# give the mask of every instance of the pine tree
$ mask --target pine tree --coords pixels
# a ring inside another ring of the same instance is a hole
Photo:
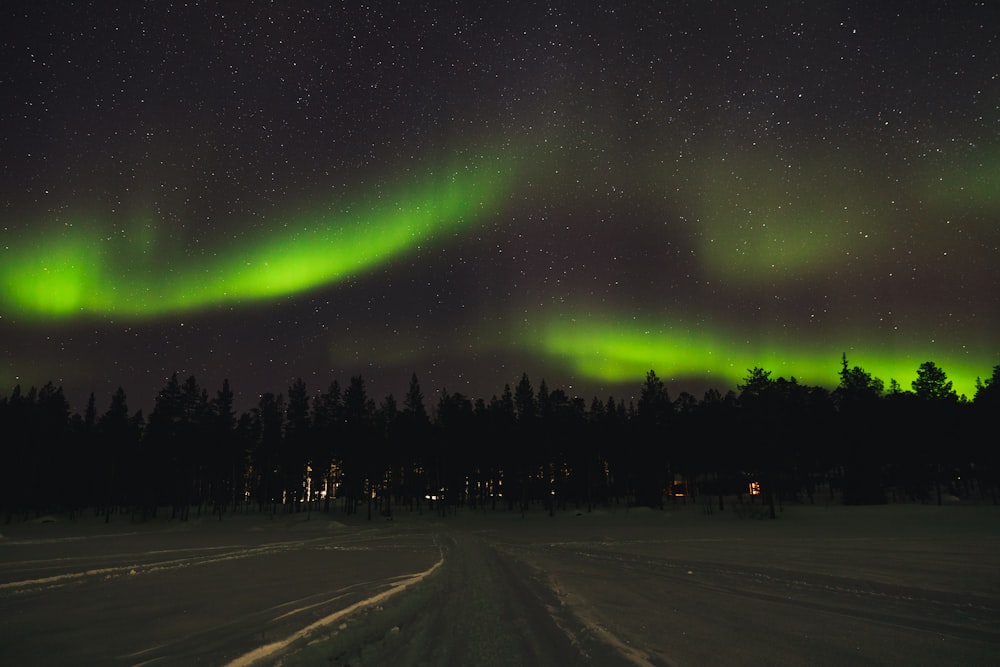
[[[915,395],[920,399],[928,401],[952,401],[957,400],[957,396],[952,387],[952,382],[948,380],[945,372],[932,361],[926,361],[917,369],[917,377],[911,384]]]

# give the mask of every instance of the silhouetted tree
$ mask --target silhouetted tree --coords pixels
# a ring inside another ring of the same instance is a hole
[[[234,397],[228,379],[224,379],[221,387],[209,404],[208,427],[210,435],[206,454],[208,471],[209,495],[214,510],[221,521],[226,506],[231,504],[235,510],[242,492],[241,483],[248,463],[245,450],[237,438],[236,431],[237,422],[233,403]]]
[[[398,463],[398,487],[405,501],[413,511],[415,504],[419,505],[427,490],[426,457],[431,438],[430,431],[430,420],[424,402],[424,397],[416,373],[412,373],[398,425],[395,456]]]
[[[993,367],[991,376],[983,382],[980,377],[977,377],[975,385],[976,391],[973,399],[975,403],[995,407],[1000,407],[1000,364]]]
[[[373,490],[376,494],[380,513],[391,518],[393,494],[397,489],[399,474],[398,463],[399,455],[397,444],[400,425],[400,412],[394,395],[390,393],[384,397],[375,414],[375,421],[372,472]],[[370,501],[373,494],[369,494]]]
[[[831,473],[840,460],[844,437],[839,431],[834,399],[831,392],[822,387],[810,387],[806,411],[803,420],[803,427],[806,443],[801,449],[802,480],[810,503],[815,502],[815,494],[820,483],[826,483],[828,494],[831,490]]]
[[[264,502],[261,495],[261,483],[263,478],[260,472],[260,462],[258,458],[260,451],[261,431],[259,406],[248,412],[244,412],[237,418],[233,436],[234,440],[233,451],[238,462],[236,468],[238,474],[233,492],[233,510],[246,512],[250,511],[252,503],[257,502],[259,508],[263,508]]]
[[[667,390],[662,380],[658,378],[654,370],[649,370],[641,390],[638,406],[638,417],[656,428],[661,428],[666,425],[673,411],[673,407]]]
[[[134,481],[140,472],[134,468],[133,464],[139,448],[139,432],[129,414],[126,393],[120,385],[113,395],[108,409],[100,418],[97,428],[101,443],[101,478],[103,510],[106,522],[110,521],[111,514],[115,509],[127,505],[137,489],[133,488]]]
[[[513,395],[515,409],[518,420],[524,423],[526,423],[534,419],[537,411],[537,407],[532,386],[527,373],[523,373],[521,378],[517,385]]]
[[[917,377],[911,384],[914,392],[918,399],[926,401],[957,401],[957,396],[952,387],[952,382],[948,380],[945,372],[932,361],[926,361],[920,365],[917,371]]]
[[[585,404],[583,399],[569,397],[563,389],[558,388],[548,392],[548,406],[542,417],[542,429],[544,438],[548,481],[547,500],[551,515],[557,507],[565,508],[568,501],[578,502],[583,496],[583,489],[573,483],[574,473],[582,473],[586,465],[585,451],[583,444],[586,423]]]
[[[329,512],[331,502],[337,492],[338,479],[334,475],[343,467],[337,464],[337,447],[343,438],[345,418],[344,409],[340,387],[338,381],[333,381],[326,391],[314,399],[312,416],[313,426],[313,435],[311,455],[313,474],[312,487],[324,497],[324,511]]]
[[[871,404],[881,397],[884,386],[882,380],[873,376],[857,365],[849,369],[846,353],[842,355],[842,367],[839,373],[840,377],[840,383],[835,392],[835,397],[842,406],[854,407],[864,404]]]
[[[875,418],[878,411],[883,407],[879,405],[884,383],[858,366],[850,367],[845,353],[842,357],[839,386],[834,390],[833,397],[839,408],[840,430],[845,436],[842,440],[841,464],[845,467],[842,482],[845,503],[853,504],[875,504],[885,502],[883,474],[888,463],[885,451],[890,435],[880,421]]]
[[[672,475],[668,469],[667,448],[668,431],[673,411],[673,406],[664,382],[651,370],[646,373],[645,381],[642,385],[636,413],[638,433],[637,438],[630,443],[629,474],[633,494],[639,503],[655,507],[662,507],[663,493]]]
[[[920,452],[924,467],[930,475],[938,505],[942,504],[942,485],[956,462],[953,457],[959,452],[953,450],[935,451],[939,443],[955,437],[957,429],[956,412],[958,398],[944,370],[940,368],[932,361],[926,361],[917,369],[917,377],[911,384],[917,403],[921,404],[919,417],[915,412],[910,423],[925,422],[919,442]],[[943,460],[943,454],[947,454],[950,460]]]
[[[437,441],[436,456],[432,464],[437,477],[435,488],[435,494],[444,496],[444,501],[438,505],[443,514],[446,505],[457,506],[467,502],[466,473],[470,470],[466,456],[469,452],[468,443],[473,441],[474,410],[472,402],[464,395],[458,392],[449,393],[444,388],[440,395],[436,410]]]
[[[178,500],[175,493],[175,488],[183,474],[184,455],[187,444],[182,442],[183,434],[180,423],[184,420],[182,392],[177,373],[173,373],[167,383],[157,394],[137,460],[137,474],[148,481],[142,488],[142,497],[137,499],[140,505],[142,518],[155,517],[159,506],[168,502],[176,508]]]
[[[628,503],[628,495],[631,491],[630,486],[631,456],[629,447],[623,446],[633,435],[630,431],[629,415],[622,398],[616,403],[613,396],[609,396],[605,403],[603,431],[608,444],[605,450],[605,476],[608,486],[609,496],[614,497],[616,504],[624,493]]]
[[[256,424],[254,429],[258,435],[253,454],[253,465],[256,475],[257,496],[260,509],[268,509],[273,516],[277,511],[277,505],[283,501],[279,465],[283,440],[285,408],[285,401],[282,394],[275,395],[268,392],[262,395],[254,412]]]
[[[521,478],[523,463],[521,459],[521,449],[515,445],[517,434],[517,413],[513,393],[509,384],[505,384],[500,397],[493,397],[488,407],[490,418],[489,423],[488,442],[492,444],[487,448],[493,453],[496,467],[494,477],[493,502],[495,508],[495,502],[499,495],[503,494],[508,510],[513,510],[517,486]]]
[[[344,404],[345,436],[342,458],[344,467],[343,478],[346,504],[344,509],[353,515],[357,509],[357,502],[366,492],[370,494],[373,435],[374,402],[368,398],[365,383],[361,375],[352,377],[343,397]]]
[[[513,397],[517,421],[517,436],[511,446],[515,465],[514,470],[517,488],[516,492],[520,499],[522,515],[527,510],[529,498],[529,482],[536,472],[532,455],[537,446],[537,406],[533,389],[527,373],[523,373],[514,391]],[[509,492],[513,493],[515,489],[511,488]]]
[[[179,472],[175,484],[172,517],[178,516],[185,521],[189,518],[190,507],[197,503],[199,516],[207,496],[207,487],[205,475],[206,458],[203,453],[209,449],[210,425],[210,410],[207,392],[202,389],[194,376],[189,376],[181,387],[181,420],[176,426],[176,432],[180,440],[175,445],[178,455]]]
[[[771,380],[771,372],[755,365],[738,387],[740,391],[739,400],[742,407],[742,427],[745,431],[748,447],[741,457],[741,468],[751,474],[751,479],[758,482],[767,504],[770,518],[775,518],[775,488],[777,445],[783,416],[782,393],[775,380]]]
[[[0,497],[5,513],[5,523],[10,523],[15,515],[21,513],[28,505],[24,477],[24,470],[29,461],[30,452],[28,448],[29,428],[27,423],[21,386],[16,384],[9,396],[0,400],[0,422],[2,439],[2,465],[0,465]]]
[[[705,394],[697,409],[694,441],[696,446],[696,468],[706,476],[707,488],[717,496],[719,511],[725,510],[725,495],[744,492],[744,481],[741,471],[741,461],[746,458],[744,451],[743,434],[738,431],[738,398],[732,390],[723,397],[718,390],[710,389]]]
[[[304,487],[309,456],[309,447],[311,436],[310,405],[305,382],[299,377],[288,389],[284,439],[279,464],[283,497],[288,511],[301,512],[303,500],[307,500]]]
[[[736,386],[740,392],[739,399],[744,406],[751,405],[756,401],[764,397],[772,386],[771,372],[761,367],[756,366],[752,369],[748,369],[748,374],[744,379],[743,383]]]
[[[939,503],[946,492],[962,497],[987,494],[998,500],[998,448],[980,434],[992,432],[1000,396],[1000,365],[985,382],[977,380],[974,400],[958,399],[946,374],[931,361],[920,365],[910,393],[893,380],[885,397],[881,380],[850,363],[841,357],[840,382],[834,392],[778,377],[759,367],[751,368],[736,393],[709,390],[701,402],[684,392],[673,402],[654,371],[647,373],[636,405],[612,398],[585,402],[541,381],[536,395],[526,372],[513,392],[509,384],[489,401],[442,391],[432,420],[414,373],[401,409],[390,393],[376,409],[358,375],[342,395],[338,383],[311,399],[301,378],[289,387],[287,396],[264,393],[254,409],[236,419],[228,380],[211,401],[192,375],[182,384],[174,373],[156,396],[148,426],[140,411],[130,418],[124,388],[118,387],[105,414],[98,416],[93,393],[82,415],[72,414],[61,387],[50,384],[0,397],[0,500],[8,521],[31,512],[93,508],[108,520],[116,509],[131,506],[146,518],[168,503],[183,521],[192,505],[210,502],[220,517],[231,499],[234,509],[312,509],[317,498],[345,497],[344,511],[355,512],[361,496],[389,513],[395,504],[444,491],[449,502],[483,509],[506,494],[510,510],[518,497],[523,511],[541,500],[550,512],[574,504],[617,501],[621,494],[655,505],[671,490],[675,474],[682,474],[691,492],[717,493],[722,508],[726,493],[745,492],[747,480],[759,481],[772,516],[775,503],[813,497],[818,482],[840,485],[845,502],[884,502],[887,494],[927,501],[934,489]]]
[[[1000,483],[1000,449],[990,436],[982,436],[996,431],[997,417],[1000,413],[1000,364],[993,367],[991,376],[983,382],[977,377],[973,404],[974,412],[974,421],[970,428],[972,435],[972,450],[971,457],[976,463],[976,476],[982,489],[987,489],[995,505],[1000,501],[998,490]]]
[[[69,458],[64,462],[68,469],[76,471],[71,484],[75,507],[80,508],[90,507],[99,511],[104,500],[103,475],[104,467],[99,455],[98,447],[96,395],[90,391],[83,415],[71,415],[72,447]]]
[[[29,394],[29,401],[25,406],[28,410],[28,423],[32,425],[33,438],[29,445],[32,451],[29,455],[30,465],[20,473],[28,476],[28,483],[25,489],[30,506],[37,510],[73,510],[75,501],[68,493],[72,488],[72,477],[75,471],[61,463],[72,460],[69,424],[69,404],[61,388],[48,381],[36,393],[33,386]]]

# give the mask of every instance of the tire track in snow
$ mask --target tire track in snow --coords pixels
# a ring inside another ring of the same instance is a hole
[[[335,535],[304,539],[271,542],[253,546],[232,545],[163,549],[92,556],[22,560],[3,563],[4,570],[8,573],[19,571],[34,572],[72,567],[76,563],[90,561],[118,561],[122,564],[96,567],[81,567],[73,571],[43,576],[35,576],[0,583],[0,595],[20,594],[85,583],[96,579],[104,581],[125,576],[134,576],[215,563],[263,556],[284,551],[292,551],[309,547],[339,551],[362,551],[388,548],[383,543],[387,536],[366,531],[352,536]],[[68,538],[57,538],[53,540],[25,540],[7,542],[5,546],[65,542]],[[155,557],[179,553],[194,553],[190,556],[155,560]],[[81,541],[73,538],[68,541]]]
[[[226,561],[257,557],[279,552],[300,549],[314,543],[325,541],[331,538],[315,538],[317,539],[270,543],[253,547],[208,547],[204,549],[213,551],[232,549],[221,553],[143,562],[139,559],[143,556],[155,555],[159,553],[169,553],[174,550],[136,554],[135,561],[122,565],[108,567],[94,568],[42,577],[0,583],[0,593],[22,593],[55,588],[72,584],[78,584],[94,579],[106,580],[124,576],[134,576]],[[191,548],[177,551],[192,551]]]
[[[328,615],[311,623],[283,639],[257,648],[229,662],[226,667],[247,667],[263,660],[271,658],[283,651],[297,641],[306,637],[312,633],[358,611],[378,604],[403,591],[426,578],[440,568],[444,562],[444,555],[442,550],[439,560],[429,568],[421,572],[399,578],[386,590]],[[306,610],[303,608],[294,610],[284,616]]]

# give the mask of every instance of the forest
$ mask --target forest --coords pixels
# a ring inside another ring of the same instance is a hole
[[[1000,473],[995,427],[1000,408],[1000,364],[977,386],[973,399],[956,395],[944,370],[931,361],[921,364],[908,391],[893,380],[889,386],[843,357],[839,385],[832,390],[779,377],[760,367],[751,368],[735,391],[708,390],[700,400],[685,392],[673,399],[655,371],[648,371],[635,404],[595,397],[589,402],[541,382],[535,388],[527,375],[488,400],[442,391],[429,411],[415,373],[400,407],[392,394],[376,403],[360,375],[311,393],[301,378],[281,393],[262,393],[255,408],[237,415],[228,380],[211,396],[192,376],[181,382],[175,373],[157,395],[150,415],[130,411],[125,390],[119,387],[102,413],[92,393],[82,414],[73,413],[61,387],[50,384],[24,391],[18,386],[0,400],[0,433],[3,442],[0,505],[7,523],[55,512],[139,521],[159,516],[186,521],[190,516],[256,512],[346,512],[389,517],[399,511],[447,512],[458,507],[502,511],[585,511],[610,504],[661,507],[671,503],[701,502],[707,512],[753,506],[757,516],[774,518],[784,503],[997,502]]]

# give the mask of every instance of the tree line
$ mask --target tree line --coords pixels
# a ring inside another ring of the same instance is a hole
[[[24,391],[18,386],[0,400],[0,435],[4,444],[0,504],[8,523],[42,513],[91,511],[104,516],[127,515],[136,521],[164,514],[186,521],[191,513],[272,512],[345,512],[442,511],[458,506],[523,512],[615,504],[655,506],[698,499],[708,511],[751,500],[773,517],[776,503],[830,501],[863,504],[893,501],[940,502],[949,496],[997,501],[1000,472],[994,429],[1000,406],[1000,364],[984,382],[977,380],[974,399],[956,395],[945,372],[930,360],[920,365],[908,391],[892,379],[889,386],[842,357],[839,384],[833,391],[779,377],[760,367],[751,368],[735,391],[708,390],[700,400],[685,391],[673,399],[654,370],[647,373],[637,401],[574,397],[541,381],[535,389],[527,374],[488,400],[442,390],[430,411],[414,373],[401,406],[391,394],[375,403],[360,375],[310,394],[301,378],[281,393],[264,393],[252,410],[237,414],[228,380],[211,397],[192,375],[182,382],[175,373],[157,395],[150,415],[129,411],[126,392],[119,387],[102,413],[92,393],[82,414],[72,412],[61,388],[50,383]]]

